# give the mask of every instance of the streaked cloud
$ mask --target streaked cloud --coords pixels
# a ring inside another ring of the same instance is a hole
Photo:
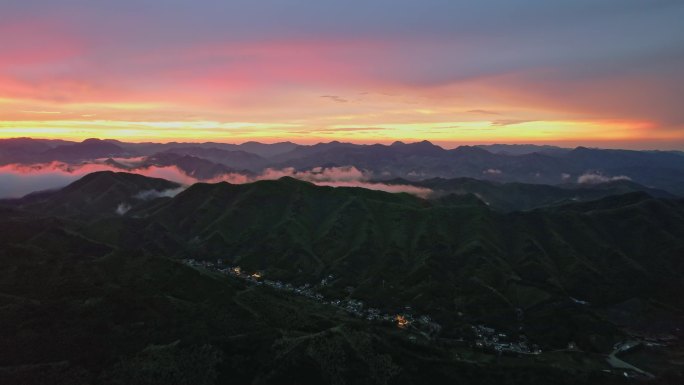
[[[44,136],[139,138],[157,138],[149,122],[172,125],[167,139],[200,137],[223,141],[244,134],[205,127],[203,122],[260,122],[252,126],[233,128],[257,138],[296,138],[282,125],[296,125],[302,132],[333,129],[343,120],[355,127],[385,126],[382,135],[340,130],[338,137],[354,141],[427,139],[453,142],[477,140],[529,141],[532,130],[520,128],[534,121],[549,123],[539,141],[619,139],[633,141],[665,137],[671,145],[684,144],[684,114],[681,108],[684,59],[684,3],[675,0],[537,1],[490,0],[481,2],[385,0],[348,2],[213,0],[193,3],[179,0],[124,0],[115,2],[24,0],[9,0],[0,5],[0,121],[17,123],[0,128],[0,137],[14,136],[18,131]],[[469,128],[484,121],[495,121],[484,136],[463,135],[455,129],[449,135],[434,135],[436,123],[455,122]],[[54,128],[56,121],[73,122],[73,127]],[[611,122],[622,122],[633,128],[613,127]],[[590,121],[594,131],[568,127],[584,127]]]
[[[323,98],[325,98],[334,102],[339,103],[347,103],[348,101],[348,100],[342,97],[335,95],[324,95],[320,97]]]

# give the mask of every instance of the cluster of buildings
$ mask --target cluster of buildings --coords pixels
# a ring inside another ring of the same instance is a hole
[[[351,298],[339,299],[326,299],[322,294],[317,292],[317,288],[329,285],[335,276],[330,275],[322,279],[316,287],[308,283],[300,286],[295,286],[290,283],[265,279],[263,272],[256,272],[248,273],[238,266],[225,267],[220,259],[215,262],[207,261],[199,261],[192,259],[184,259],[183,263],[190,266],[203,268],[215,271],[241,279],[251,284],[267,286],[277,290],[286,291],[315,301],[342,309],[352,316],[372,322],[381,322],[391,324],[395,324],[398,328],[406,330],[410,329],[419,332],[429,338],[435,337],[441,330],[441,326],[435,322],[427,315],[415,316],[411,313],[411,308],[407,306],[402,313],[396,314],[383,313],[380,309],[365,306],[363,301]]]
[[[493,328],[487,327],[483,325],[475,325],[471,327],[476,335],[476,339],[474,345],[477,348],[492,351],[498,354],[508,353],[515,354],[539,354],[543,352],[536,344],[529,344],[526,337],[522,336],[519,339],[515,340],[507,335],[506,333],[498,332]]]
[[[295,286],[290,283],[265,279],[263,271],[247,272],[238,266],[226,267],[220,259],[215,262],[190,259],[183,259],[184,264],[218,272],[240,279],[250,284],[267,286],[276,290],[284,291],[310,299],[319,303],[336,307],[357,318],[372,322],[378,322],[394,326],[402,330],[410,331],[409,339],[415,341],[420,334],[428,339],[434,339],[441,331],[441,326],[435,322],[427,315],[418,316],[413,314],[411,307],[407,306],[400,312],[392,314],[383,312],[379,309],[365,306],[364,302],[354,298],[334,299],[328,299],[317,290],[329,285],[336,278],[332,275],[328,275],[315,285],[307,284]],[[471,325],[474,336],[471,347],[497,354],[521,354],[534,355],[541,354],[542,350],[538,345],[530,343],[524,335],[516,338],[485,325]],[[668,335],[667,337],[651,338],[645,338],[641,341],[627,341],[616,344],[610,357],[617,361],[616,354],[626,352],[641,344],[648,346],[661,346],[670,344],[678,338]],[[630,371],[618,370],[617,373],[623,372],[626,377],[641,378],[652,378],[651,374],[632,367]],[[577,350],[576,344],[572,342],[568,344],[567,350]],[[354,290],[352,286],[345,289],[350,295]],[[572,298],[575,302],[584,305],[588,303]],[[611,373],[615,370],[605,370]]]
[[[184,263],[190,266],[199,267],[215,271],[241,279],[250,284],[267,286],[277,290],[284,291],[310,299],[320,303],[330,305],[342,309],[350,315],[371,322],[380,322],[394,325],[400,329],[413,331],[421,334],[427,338],[435,338],[440,332],[442,327],[427,315],[417,316],[413,314],[411,307],[407,306],[401,312],[394,314],[384,313],[379,309],[365,306],[364,302],[354,298],[336,299],[328,299],[316,290],[328,285],[334,280],[334,276],[330,275],[324,278],[315,286],[308,283],[300,286],[295,286],[290,283],[265,279],[263,272],[246,272],[239,266],[225,267],[220,259],[215,262],[190,259],[184,259]],[[523,337],[517,340],[513,340],[505,333],[499,332],[492,328],[481,325],[476,325],[472,327],[475,336],[474,347],[500,354],[506,353],[523,354],[541,354],[541,350],[537,345],[531,344]],[[353,288],[349,287],[347,291],[352,292]]]

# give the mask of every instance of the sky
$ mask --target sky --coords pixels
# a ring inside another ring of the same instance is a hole
[[[412,0],[194,0],[1,0],[0,5],[0,138],[25,136],[77,140],[93,137],[138,141],[291,141],[303,143],[338,140],[362,143],[428,140],[446,146],[477,143],[541,143],[606,147],[684,149],[684,0],[583,0],[561,1],[535,0]]]

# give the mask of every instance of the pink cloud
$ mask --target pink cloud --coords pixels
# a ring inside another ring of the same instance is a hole
[[[199,180],[186,174],[175,166],[159,167],[155,166],[145,167],[136,167],[135,162],[140,158],[134,158],[128,163],[135,168],[128,170],[122,170],[103,163],[89,163],[77,165],[71,165],[59,162],[43,164],[24,165],[14,164],[0,166],[0,198],[13,198],[20,197],[32,192],[60,188],[65,186],[90,173],[101,171],[130,172],[150,177],[166,179],[188,186],[198,182],[212,183],[225,182],[236,184],[250,183],[261,180],[273,180],[285,177],[291,177],[323,186],[338,187],[357,187],[394,193],[404,192],[426,198],[432,193],[431,189],[408,185],[390,185],[382,183],[372,182],[370,174],[351,166],[323,168],[319,167],[305,171],[298,171],[292,168],[278,169],[268,169],[256,176],[250,176],[238,173],[227,173],[208,180]]]
[[[70,165],[58,162],[43,164],[23,165],[13,164],[0,166],[0,198],[17,198],[36,191],[50,190],[64,187],[90,173],[102,171],[113,171],[117,172],[124,171],[108,165],[93,163],[78,165]],[[191,184],[197,181],[193,178],[189,177],[176,167],[151,167],[135,169],[135,173],[150,177],[161,178],[184,184]]]
[[[3,21],[0,25],[0,44],[3,48],[3,54],[0,58],[0,69],[7,68],[13,68],[18,69],[22,66],[43,65],[71,59],[85,52],[85,44],[84,40],[64,26],[45,19],[27,20],[9,22]]]
[[[315,184],[320,186],[339,187],[357,187],[393,193],[409,193],[426,199],[433,192],[430,189],[411,185],[392,185],[371,181],[372,174],[358,169],[352,166],[346,166],[344,167],[317,167],[310,170],[298,171],[293,168],[275,169],[267,169],[259,175],[250,177],[245,175],[236,173],[225,174],[206,182],[214,183],[223,181],[236,184],[250,183],[261,180],[275,180],[284,177],[290,177]]]

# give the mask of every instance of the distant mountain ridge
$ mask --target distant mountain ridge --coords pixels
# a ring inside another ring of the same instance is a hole
[[[513,155],[521,155],[533,153],[545,153],[556,154],[565,153],[571,150],[570,148],[565,148],[556,146],[544,145],[522,144],[494,144],[490,145],[480,145],[476,146],[493,153]]]
[[[442,199],[443,196],[453,194],[457,195],[472,194],[479,198],[493,209],[507,211],[518,211],[598,199],[608,196],[637,192],[645,192],[654,197],[661,198],[676,198],[677,196],[662,190],[645,187],[628,180],[607,181],[602,183],[592,184],[570,183],[555,185],[528,184],[515,182],[505,183],[468,178],[456,178],[450,179],[436,178],[419,181],[412,181],[404,179],[395,179],[382,182],[384,183],[400,185],[410,185],[428,188],[433,191],[432,199]]]
[[[149,159],[147,163],[178,167],[201,179],[213,179],[230,172],[259,174],[267,169],[293,169],[303,171],[323,167],[355,167],[377,180],[399,178],[416,181],[432,178],[450,179],[464,177],[500,182],[515,182],[533,184],[601,183],[621,179],[628,179],[649,188],[664,190],[677,195],[684,195],[684,153],[675,151],[648,151],[593,149],[582,147],[567,149],[545,146],[517,145],[463,146],[448,150],[428,142],[361,145],[336,141],[311,145],[297,145],[289,142],[270,144],[248,142],[240,145],[213,143],[190,144],[176,143],[158,144],[92,140],[69,144],[24,139],[0,141],[0,164],[43,162],[55,160],[76,163],[95,159],[138,156]]]

